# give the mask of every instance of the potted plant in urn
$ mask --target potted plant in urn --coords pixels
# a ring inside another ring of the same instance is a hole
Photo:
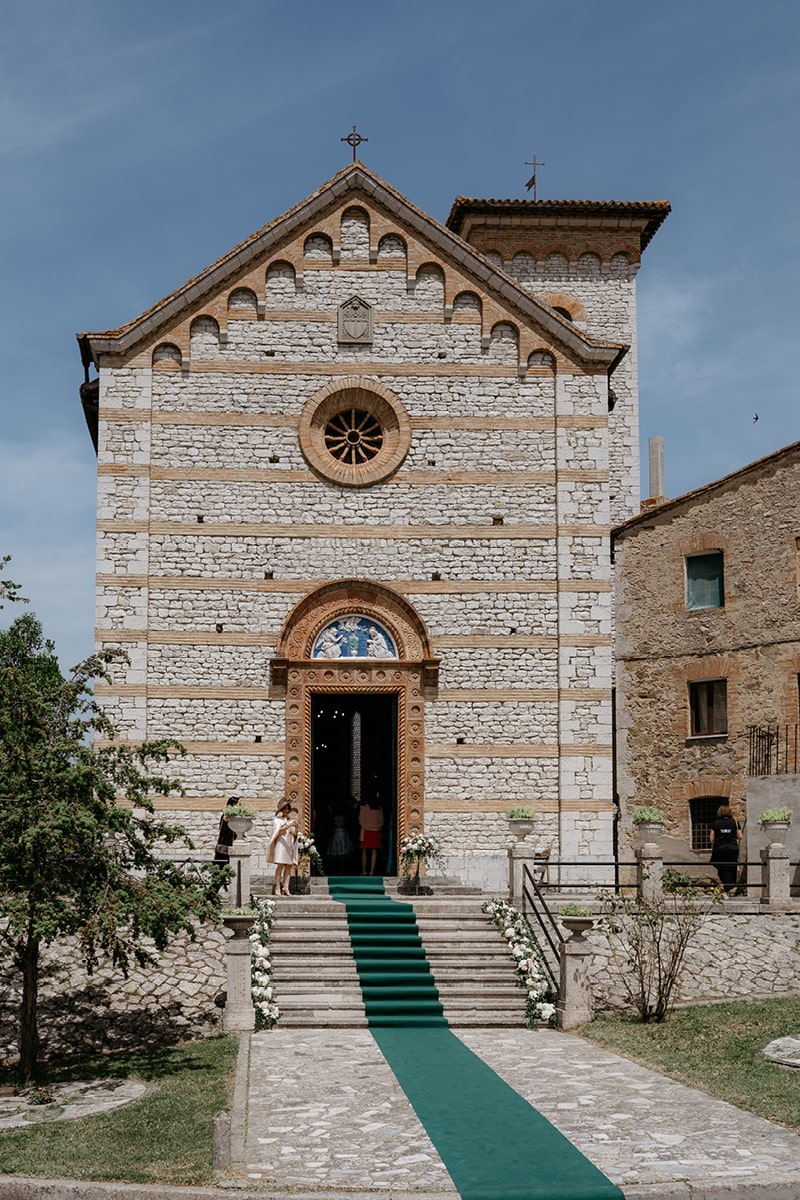
[[[786,834],[791,824],[792,816],[792,810],[786,807],[778,807],[771,809],[764,809],[759,816],[759,824],[767,833],[771,840],[781,840]]]
[[[537,814],[534,808],[527,806],[517,806],[508,812],[506,816],[512,833],[520,840],[533,831]]]
[[[239,837],[245,837],[248,831],[252,828],[255,818],[258,814],[258,810],[252,805],[239,803],[232,807],[226,808],[222,814],[222,819],[226,821],[231,830]]]
[[[256,910],[251,906],[241,906],[237,907],[226,907],[221,910],[221,918],[224,925],[232,931],[234,938],[241,938],[248,935],[257,915]]]
[[[664,816],[661,810],[652,806],[637,806],[632,810],[631,817],[636,831],[640,839],[645,842],[652,842],[660,836],[663,830]]]
[[[574,937],[582,937],[585,932],[592,928],[594,921],[594,916],[588,907],[575,903],[568,903],[560,910],[559,921],[570,933]]]

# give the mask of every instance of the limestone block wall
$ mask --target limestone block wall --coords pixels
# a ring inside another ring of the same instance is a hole
[[[194,943],[185,935],[177,936],[151,969],[133,966],[127,978],[107,965],[98,966],[90,977],[84,969],[76,945],[69,939],[42,950],[39,998],[39,1028],[43,1060],[52,1055],[78,1057],[106,1051],[151,1047],[217,1035],[221,1030],[222,1010],[213,1001],[227,987],[224,954],[225,933],[220,927],[199,927]],[[11,977],[0,998],[0,1066],[10,1067],[18,1060],[17,1021],[22,988],[18,976]]]
[[[611,383],[616,402],[609,418],[610,439],[608,444],[612,521],[618,523],[637,513],[639,500],[638,343],[636,285],[639,263],[630,261],[625,253],[614,254],[609,261],[601,261],[597,255],[587,254],[572,263],[565,256],[551,255],[537,261],[531,254],[521,252],[498,264],[532,295],[573,312],[576,326],[595,336],[620,341],[631,347],[615,369]]]
[[[686,1004],[798,994],[800,990],[800,962],[796,950],[800,936],[800,914],[726,913],[709,916],[696,937],[690,942],[677,994],[678,1004]],[[588,934],[593,950],[590,975],[597,1011],[625,1008],[624,994],[617,973],[609,967],[610,949],[607,939],[596,929]]]
[[[791,447],[712,486],[646,515],[617,533],[615,559],[617,667],[618,784],[623,811],[637,804],[655,804],[667,813],[667,833],[690,842],[690,804],[697,797],[729,798],[738,818],[744,821],[750,726],[797,726],[800,665],[800,612],[798,608],[798,538],[800,534],[800,452]],[[687,555],[721,550],[724,564],[724,606],[688,611],[685,562]],[[716,736],[691,736],[690,684],[705,680],[727,681],[727,732]]]
[[[455,267],[386,226],[386,217],[365,207],[360,216],[333,217],[238,278],[124,360],[102,362],[98,506],[98,639],[127,648],[132,664],[98,692],[125,738],[177,735],[189,751],[174,767],[186,791],[181,810],[205,818],[236,791],[270,814],[285,787],[286,695],[271,682],[270,665],[289,614],[313,589],[343,576],[375,581],[402,594],[425,622],[440,667],[438,687],[425,698],[425,810],[429,824],[452,818],[452,854],[468,855],[471,817],[502,813],[514,803],[533,803],[577,854],[595,837],[603,854],[610,835],[610,581],[608,555],[610,453],[607,375],[576,366]],[[396,472],[370,487],[349,487],[330,481],[311,465],[298,433],[305,408],[328,385],[344,386],[354,377],[390,389],[410,421],[409,449]],[[340,343],[336,310],[355,294],[374,306],[371,344]],[[607,289],[618,322],[619,280]]]

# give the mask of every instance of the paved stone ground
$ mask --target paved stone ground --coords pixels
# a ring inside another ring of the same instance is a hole
[[[73,1120],[88,1116],[101,1114],[139,1099],[147,1091],[146,1084],[130,1080],[103,1079],[83,1082],[58,1083],[48,1089],[53,1097],[52,1103],[35,1104],[25,1095],[0,1095],[0,1130],[23,1127],[62,1120]]]
[[[546,1030],[459,1030],[461,1039],[546,1117],[631,1198],[687,1195],[800,1197],[800,1136],[657,1074],[572,1035]],[[277,1191],[327,1190],[455,1193],[446,1170],[368,1030],[278,1030],[252,1035],[246,1131],[240,1173],[252,1186]]]
[[[455,1192],[449,1175],[369,1031],[328,1029],[308,1031],[278,1029],[252,1036],[244,1171],[249,1178],[263,1185],[286,1188],[332,1187],[359,1190],[399,1186]]]

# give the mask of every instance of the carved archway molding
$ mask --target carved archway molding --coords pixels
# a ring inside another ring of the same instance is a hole
[[[398,703],[397,778],[397,841],[424,828],[424,704],[426,691],[437,686],[439,660],[432,657],[426,627],[412,606],[402,596],[380,584],[352,579],[335,581],[314,591],[297,604],[286,620],[271,667],[273,686],[286,690],[285,794],[302,815],[303,829],[311,830],[311,709],[314,695],[328,693],[396,694]],[[362,658],[331,660],[310,657],[318,633],[338,617],[358,613],[381,624],[392,634],[399,654],[396,660]]]

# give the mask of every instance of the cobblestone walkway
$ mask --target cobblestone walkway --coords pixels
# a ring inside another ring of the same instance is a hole
[[[555,1031],[459,1030],[460,1038],[548,1119],[631,1198],[688,1194],[688,1189],[717,1185],[716,1195],[757,1195],[752,1186],[764,1185],[763,1195],[800,1196],[800,1136],[632,1063],[574,1036]],[[247,1131],[241,1172],[257,1187],[291,1190],[334,1188],[355,1192],[376,1190],[454,1193],[452,1181],[368,1030],[278,1030],[252,1036]],[[685,1180],[686,1192],[667,1186]]]

